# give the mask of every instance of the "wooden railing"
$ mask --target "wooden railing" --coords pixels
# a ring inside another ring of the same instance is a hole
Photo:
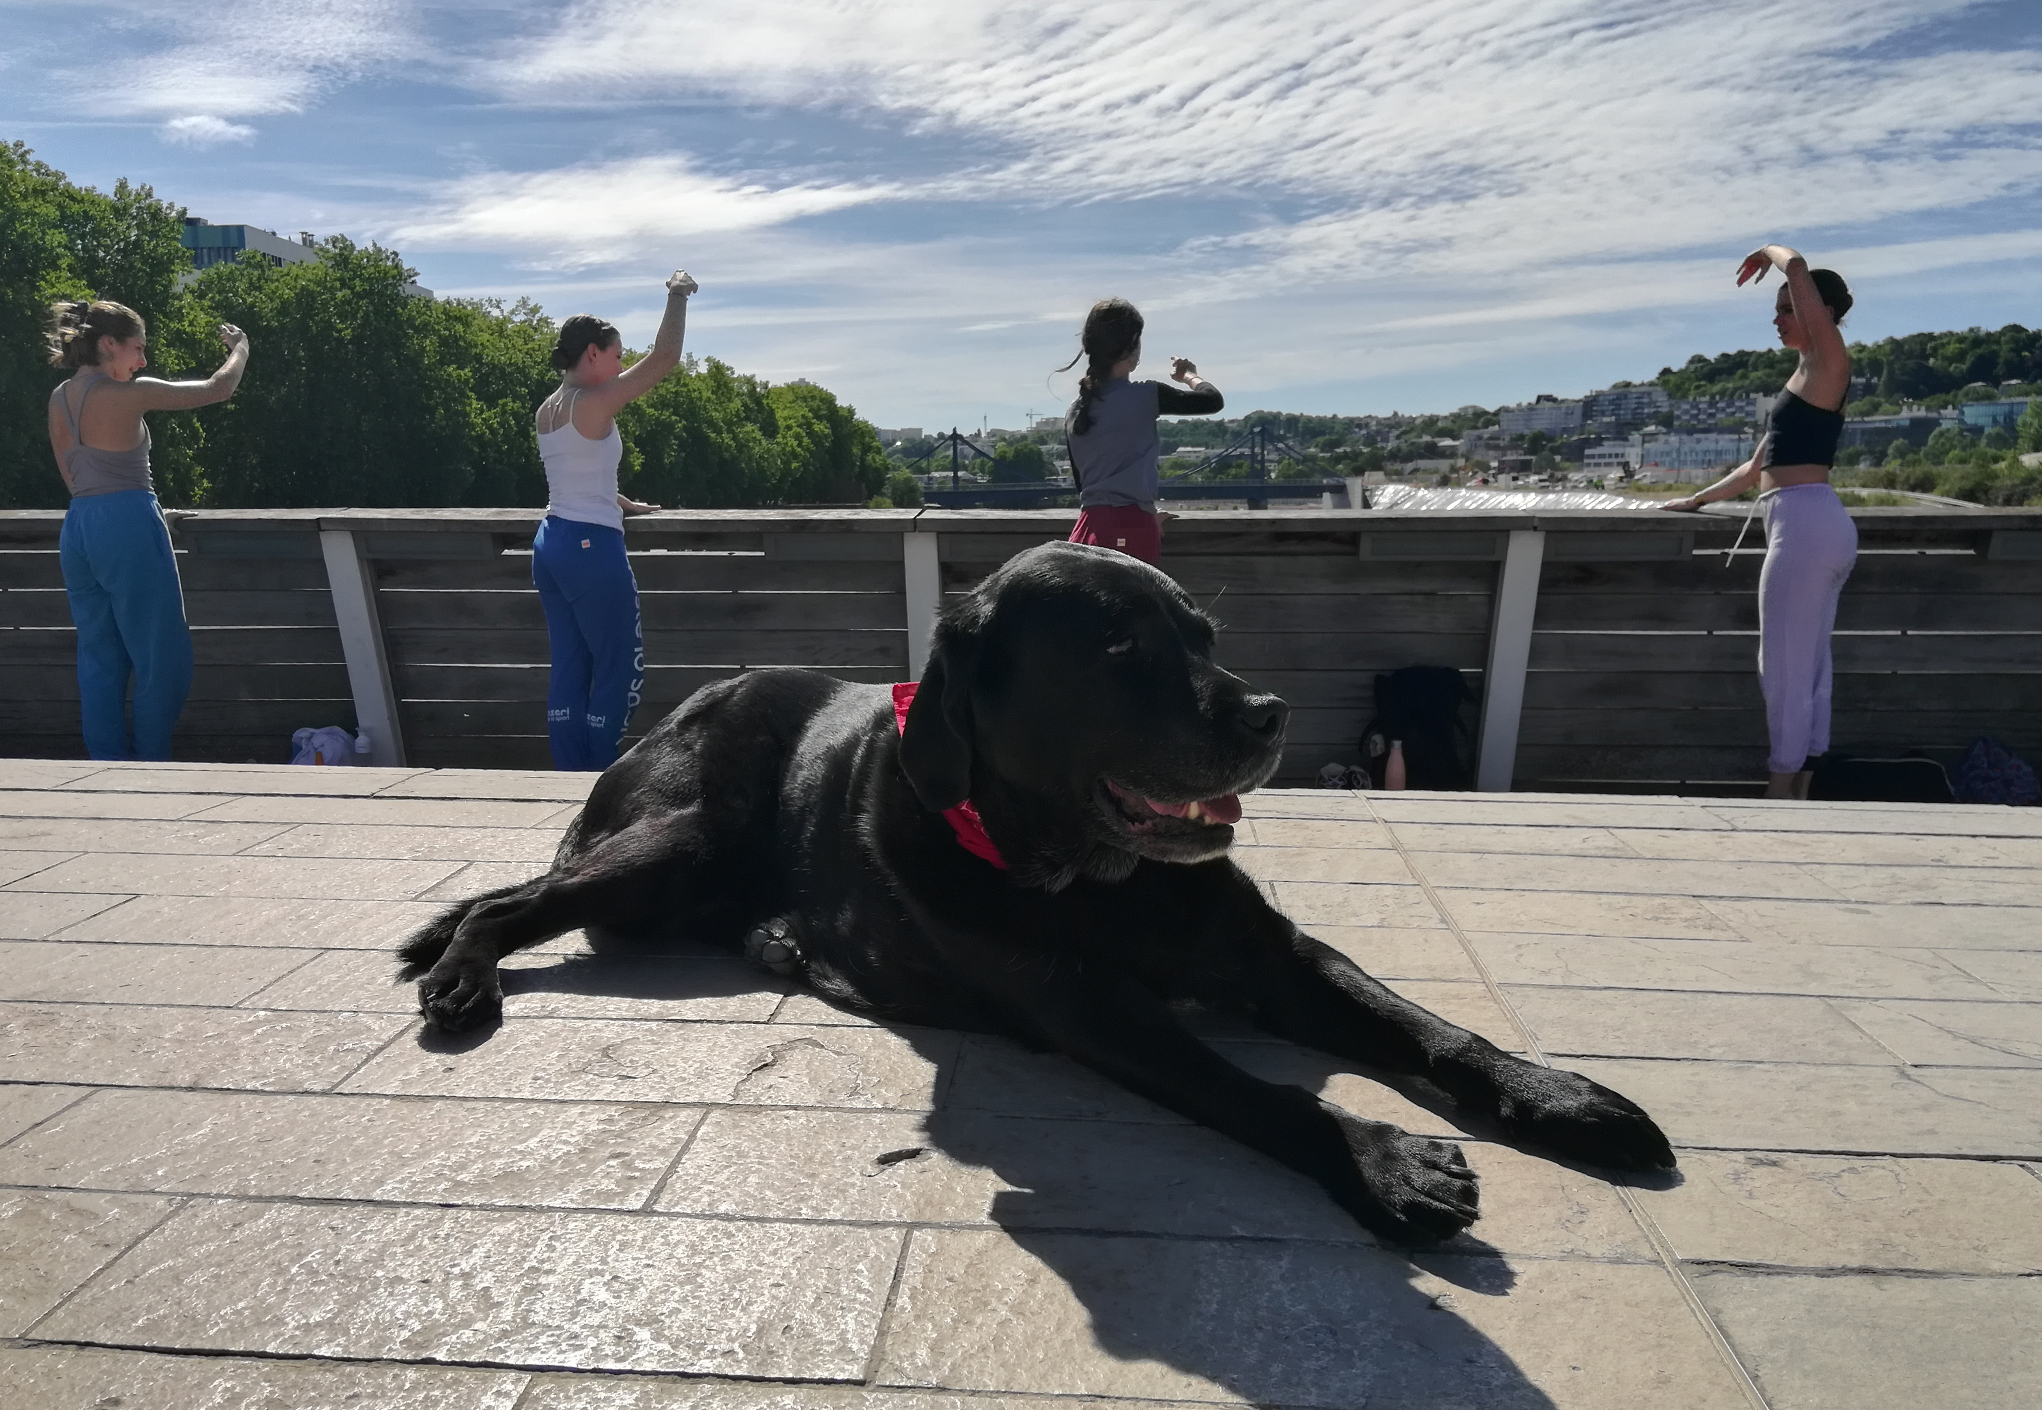
[[[1766,730],[1755,679],[1757,550],[1725,558],[1741,517],[1627,512],[1424,514],[1280,511],[1187,513],[1169,526],[1163,566],[1223,622],[1220,661],[1293,704],[1283,782],[1307,782],[1326,761],[1355,762],[1377,674],[1415,663],[1458,667],[1480,693],[1481,787],[1717,790],[1744,787],[1762,771]],[[229,511],[189,514],[176,527],[180,569],[199,665],[175,747],[187,759],[280,761],[298,725],[366,725],[377,761],[439,767],[545,767],[546,634],[528,570],[536,510],[470,511]],[[647,682],[635,734],[708,681],[765,665],[804,665],[875,683],[917,676],[935,611],[1018,550],[1068,534],[1071,511],[843,511],[674,512],[630,521],[626,540],[642,597]],[[1836,744],[1900,745],[1954,754],[1980,733],[2042,755],[2042,512],[1857,510],[1862,554],[1843,599],[1836,641]],[[73,636],[56,555],[59,513],[0,512],[0,754],[72,758],[80,753]]]

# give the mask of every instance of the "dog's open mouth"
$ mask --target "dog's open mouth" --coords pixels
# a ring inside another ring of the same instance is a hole
[[[1162,828],[1180,832],[1166,820],[1176,819],[1195,828],[1230,826],[1241,818],[1243,809],[1237,794],[1229,793],[1210,798],[1179,803],[1169,803],[1150,798],[1107,780],[1106,786],[1122,819],[1132,832],[1153,833]]]

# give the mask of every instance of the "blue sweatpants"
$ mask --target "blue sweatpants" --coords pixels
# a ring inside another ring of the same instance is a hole
[[[555,768],[564,771],[601,771],[616,759],[620,740],[643,685],[643,653],[637,592],[620,529],[546,516],[534,539],[533,576],[547,619],[552,662],[547,704],[548,732]]]
[[[60,532],[60,565],[77,634],[77,663],[84,740],[91,758],[103,760],[168,760],[171,756],[171,734],[190,690],[194,657],[172,545],[155,495],[138,489],[72,499]],[[130,675],[134,681],[132,733],[126,716]]]

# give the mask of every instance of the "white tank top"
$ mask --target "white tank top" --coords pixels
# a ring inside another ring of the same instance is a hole
[[[573,407],[581,389],[575,388],[566,399],[561,422],[555,430],[536,434],[549,489],[548,516],[623,529],[623,513],[618,504],[618,472],[623,450],[621,436],[614,422],[606,438],[594,441],[581,434],[573,424]]]

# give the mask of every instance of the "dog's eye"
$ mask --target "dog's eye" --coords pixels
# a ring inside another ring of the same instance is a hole
[[[1117,655],[1126,654],[1133,649],[1135,642],[1131,636],[1114,642],[1106,648],[1108,653]]]

